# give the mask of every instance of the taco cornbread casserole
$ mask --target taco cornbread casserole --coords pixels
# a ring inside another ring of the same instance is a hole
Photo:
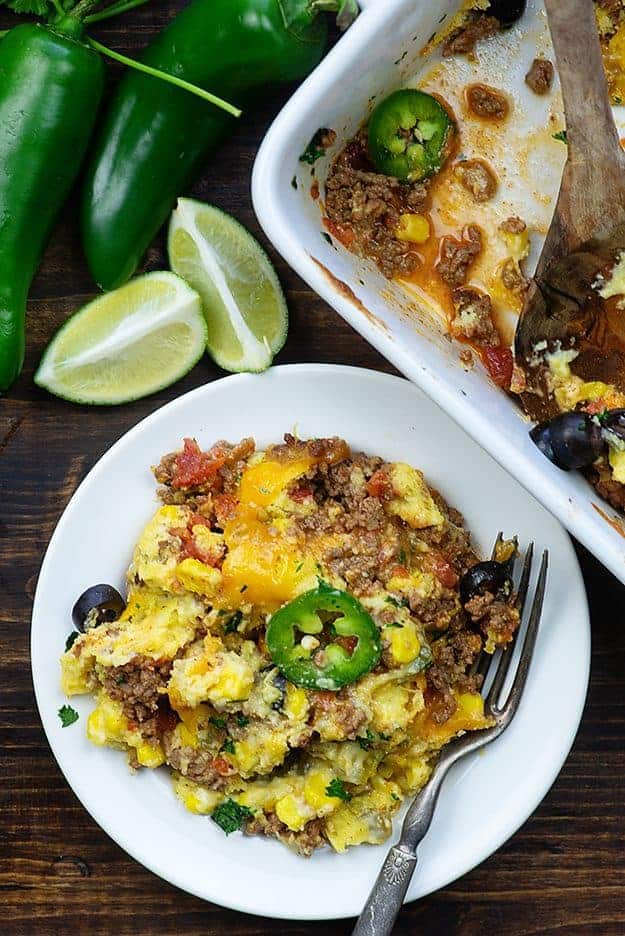
[[[89,740],[125,750],[132,768],[170,766],[176,794],[191,812],[211,815],[223,830],[274,836],[304,855],[327,843],[340,852],[357,843],[381,843],[391,832],[391,819],[404,798],[425,784],[438,750],[460,732],[486,727],[478,677],[468,671],[484,646],[490,652],[509,641],[518,625],[518,614],[505,575],[515,543],[500,542],[495,562],[480,563],[461,519],[414,467],[351,451],[346,441],[336,438],[302,441],[286,434],[284,442],[258,452],[251,438],[234,445],[220,441],[204,452],[191,438],[154,468],[162,503],[137,542],[127,576],[127,597],[112,620],[94,605],[61,662],[65,694],[94,693],[98,701],[87,722]]]

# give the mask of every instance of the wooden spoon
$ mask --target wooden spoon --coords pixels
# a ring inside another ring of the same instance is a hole
[[[625,160],[610,106],[592,0],[545,0],[562,89],[567,127],[568,156],[553,219],[516,329],[515,346],[517,361],[526,370],[529,392],[523,394],[523,406],[536,419],[556,414],[558,407],[544,392],[544,368],[528,366],[537,344],[545,340],[551,345],[559,339],[566,349],[573,343],[580,353],[572,368],[585,379],[601,379],[625,389],[625,313],[606,315],[606,305],[592,288],[598,274],[610,271],[619,248],[625,249]]]

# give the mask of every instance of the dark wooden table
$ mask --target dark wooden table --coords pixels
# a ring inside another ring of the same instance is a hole
[[[185,380],[157,396],[125,407],[98,410],[73,406],[40,392],[32,383],[33,370],[55,327],[94,293],[77,238],[75,204],[70,204],[53,238],[32,291],[28,320],[28,350],[24,373],[8,397],[0,401],[0,636],[1,817],[0,822],[0,931],[8,936],[171,934],[254,936],[265,934],[341,936],[350,932],[349,922],[313,924],[274,921],[241,915],[203,902],[163,882],[134,862],[100,830],[73,795],[56,765],[43,734],[32,691],[28,645],[31,604],[43,553],[59,516],[82,478],[114,441],[140,419],[183,392],[222,375],[206,358]],[[402,911],[396,933],[458,936],[526,936],[540,933],[621,936],[625,931],[625,589],[580,547],[579,551],[592,609],[594,643],[591,686],[580,733],[559,779],[531,819],[497,854],[450,887]],[[291,312],[290,338],[278,360],[282,363],[305,361],[338,362],[391,371],[391,367],[293,274],[269,247],[288,295]],[[286,92],[260,105],[242,121],[235,136],[209,165],[192,193],[230,211],[263,240],[252,210],[248,183],[255,152],[272,116],[286,97]],[[118,50],[134,53],[173,12],[169,3],[169,14],[155,6],[141,9],[96,34]],[[165,266],[162,239],[149,254],[149,268]],[[541,737],[536,738],[536,757],[541,757]],[[0,15],[0,29],[12,21]]]

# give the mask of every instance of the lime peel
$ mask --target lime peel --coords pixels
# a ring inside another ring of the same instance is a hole
[[[213,281],[227,310],[231,324],[242,347],[244,357],[251,370],[260,371],[267,369],[274,358],[265,335],[260,342],[249,328],[233,296],[221,267],[216,253],[197,226],[191,200],[182,198],[178,200],[177,206],[172,215],[172,227],[183,227],[194,241],[198,250],[203,266]]]
[[[198,294],[176,275],[169,272],[154,272],[134,279],[119,289],[101,296],[81,308],[62,325],[47,348],[35,376],[35,382],[56,395],[74,402],[96,405],[112,405],[131,401],[163,389],[182,377],[197,363],[205,349],[207,329]]]
[[[216,208],[193,199],[180,198],[171,219],[168,238],[168,250],[171,268],[200,293],[208,326],[207,350],[219,366],[231,372],[259,372],[267,369],[286,339],[288,316],[285,298],[276,274],[267,255],[246,228],[233,218]]]

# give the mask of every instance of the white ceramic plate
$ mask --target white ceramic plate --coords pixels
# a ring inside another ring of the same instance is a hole
[[[296,428],[300,436],[339,434],[355,447],[418,465],[451,503],[463,511],[480,549],[486,553],[499,528],[551,551],[551,570],[543,624],[524,702],[509,732],[486,751],[459,764],[446,782],[431,831],[422,847],[409,899],[420,897],[455,880],[493,852],[527,819],[553,783],[572,744],[583,709],[589,669],[589,622],[582,578],[569,538],[554,519],[412,384],[404,380],[348,367],[301,365],[274,368],[262,376],[236,375],[202,387],[165,406],[126,434],[100,461],[79,487],[56,528],[41,570],[34,604],[32,628],[32,669],[39,710],[52,750],[74,792],[101,827],[137,861],[172,883],[207,900],[250,913],[295,919],[339,918],[359,913],[387,847],[360,846],[341,856],[325,850],[305,861],[275,841],[224,835],[210,819],[189,814],[173,795],[167,769],[130,773],[122,753],[88,744],[83,729],[93,702],[87,697],[71,699],[81,720],[63,729],[56,712],[66,700],[60,692],[58,660],[71,627],[70,610],[77,595],[90,585],[104,580],[122,588],[134,541],[157,505],[151,467],[163,454],[178,447],[183,436],[194,436],[205,446],[218,439],[254,435],[261,446]]]

